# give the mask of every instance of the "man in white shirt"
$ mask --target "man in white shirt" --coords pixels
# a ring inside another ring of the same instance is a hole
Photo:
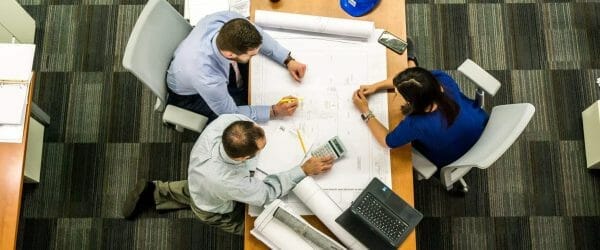
[[[322,158],[311,158],[300,166],[296,166],[287,171],[269,175],[263,180],[253,177],[252,173],[256,167],[256,156],[265,146],[267,142],[263,129],[258,126],[248,117],[235,114],[224,114],[207,126],[196,142],[191,153],[188,174],[188,180],[169,182],[156,181],[152,182],[141,181],[129,194],[123,209],[123,215],[127,218],[132,218],[144,208],[153,205],[159,210],[178,209],[190,207],[199,219],[210,225],[216,226],[228,232],[241,235],[243,231],[244,209],[243,204],[262,206],[286,194],[299,182],[306,176],[319,174],[328,171],[333,165],[332,157]]]

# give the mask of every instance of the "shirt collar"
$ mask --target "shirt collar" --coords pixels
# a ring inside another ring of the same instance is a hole
[[[219,62],[223,65],[229,66],[228,65],[232,62],[223,56],[218,48],[216,43],[217,37],[219,33],[217,32],[213,38],[211,42],[211,45],[216,58],[218,58]]]
[[[220,143],[219,148],[219,155],[223,162],[234,165],[240,165],[244,163],[244,161],[237,161],[228,156],[224,149],[224,147],[222,143]]]

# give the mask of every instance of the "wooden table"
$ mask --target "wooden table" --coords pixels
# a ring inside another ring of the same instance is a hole
[[[30,113],[34,86],[35,75],[34,74],[29,87],[28,104],[26,108],[24,129],[22,143],[0,143],[0,235],[0,249],[16,249],[17,233],[18,228],[23,182],[23,177],[25,161],[25,156]]]
[[[253,0],[251,3],[251,15],[254,16],[255,10],[269,10],[285,12],[362,20],[374,21],[376,28],[383,28],[402,38],[406,38],[405,5],[404,0],[385,1],[381,1],[377,7],[368,15],[358,18],[354,18],[345,13],[339,6],[339,1],[335,0],[282,0],[277,3],[272,3],[266,0]],[[410,145],[409,145],[391,151],[392,178],[392,187],[395,192],[410,204],[414,206],[414,193]],[[391,78],[399,72],[407,67],[407,60],[406,53],[399,55],[387,49],[387,70],[388,78]],[[254,223],[254,218],[246,215],[245,222],[244,245],[244,249],[266,249],[267,247],[249,233]],[[389,124],[392,128],[396,126],[402,118],[400,111],[399,106],[389,105]],[[405,250],[416,249],[416,238],[414,230],[399,248]],[[304,216],[309,222],[328,234],[332,235],[320,221],[314,216]],[[391,105],[391,93],[389,101]]]

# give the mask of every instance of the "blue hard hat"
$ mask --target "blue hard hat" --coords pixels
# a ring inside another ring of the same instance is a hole
[[[349,14],[350,15],[356,17],[362,16],[366,14],[376,7],[380,0],[340,0],[340,4],[343,10]]]

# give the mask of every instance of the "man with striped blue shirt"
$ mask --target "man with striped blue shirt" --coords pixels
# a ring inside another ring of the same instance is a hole
[[[284,48],[271,37],[246,19],[235,12],[224,11],[212,14],[200,20],[196,26],[177,48],[167,72],[167,81],[169,96],[167,103],[204,115],[209,118],[209,123],[221,114],[242,114],[261,124],[273,118],[292,115],[297,108],[298,102],[283,102],[272,105],[248,105],[248,90],[247,86],[248,64],[250,58],[260,52],[289,71],[291,77],[300,82],[306,70],[306,65],[296,61],[291,56],[290,51]]]

